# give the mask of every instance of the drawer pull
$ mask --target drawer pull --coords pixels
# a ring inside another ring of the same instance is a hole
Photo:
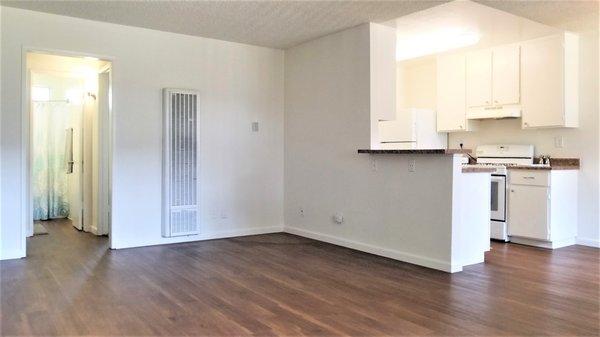
[[[528,179],[531,180],[536,178],[532,176],[531,176],[524,176],[523,179]]]

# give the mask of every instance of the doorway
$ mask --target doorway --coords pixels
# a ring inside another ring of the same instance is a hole
[[[72,226],[74,230],[90,233],[95,236],[109,236],[111,225],[111,127],[111,61],[90,57],[67,56],[40,52],[26,52],[26,78],[29,108],[29,129],[28,178],[27,195],[26,236],[43,235],[49,233],[48,226]]]

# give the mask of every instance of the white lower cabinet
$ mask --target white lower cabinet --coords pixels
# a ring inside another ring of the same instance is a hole
[[[512,169],[509,173],[508,218],[508,233],[512,242],[526,244],[548,248],[557,248],[570,245],[575,243],[577,231],[577,170],[526,170]]]
[[[509,210],[510,228],[510,235],[542,240],[549,240],[549,235],[548,220],[550,191],[549,187],[539,186],[517,185],[511,185],[509,194],[510,202]]]

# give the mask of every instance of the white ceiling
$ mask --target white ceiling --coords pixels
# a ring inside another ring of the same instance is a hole
[[[398,32],[397,51],[399,59],[407,59],[419,55],[426,55],[454,49],[484,48],[497,45],[506,44],[558,33],[561,29],[553,27],[471,1],[455,1],[397,18],[384,24],[396,27]]]
[[[49,0],[38,1],[24,0],[0,0],[2,5],[56,14],[185,34],[277,48],[287,48],[309,40],[367,22],[384,22],[447,2],[442,0],[352,1],[185,1],[122,1],[100,0],[59,1]],[[547,24],[563,28],[576,27],[574,30],[598,25],[598,1],[569,1],[481,0],[477,2]]]

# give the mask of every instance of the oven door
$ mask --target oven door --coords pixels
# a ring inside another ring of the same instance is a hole
[[[491,220],[506,222],[506,176],[502,175],[491,175]]]

